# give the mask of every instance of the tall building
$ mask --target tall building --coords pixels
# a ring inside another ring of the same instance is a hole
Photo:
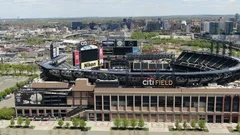
[[[219,22],[210,22],[209,25],[209,34],[219,34],[220,31]]]
[[[171,26],[168,20],[164,20],[163,23],[163,29],[165,30],[169,30]]]
[[[225,23],[225,34],[229,35],[233,33],[233,22],[232,21],[228,21],[226,22]]]
[[[146,31],[150,31],[148,32],[153,31],[159,31],[161,27],[160,23],[157,21],[147,21],[146,24]]]
[[[240,19],[237,23],[237,33],[240,33]]]
[[[72,30],[78,30],[82,29],[83,25],[82,22],[72,22],[71,25]]]
[[[235,15],[235,21],[238,21],[240,18],[240,16],[237,12]]]
[[[189,24],[187,25],[186,26],[186,33],[190,33],[191,31],[191,25]]]
[[[201,25],[201,31],[205,33],[209,33],[210,23],[205,21],[205,23],[204,21]]]

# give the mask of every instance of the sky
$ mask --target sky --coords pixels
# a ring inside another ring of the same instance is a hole
[[[179,15],[190,15],[215,14],[219,15],[228,14],[234,14],[240,12],[240,0],[0,0],[0,18],[44,18],[67,17],[107,17],[130,16],[156,16]]]

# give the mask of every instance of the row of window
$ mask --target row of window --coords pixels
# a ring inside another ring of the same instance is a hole
[[[230,96],[224,98],[225,102],[223,110],[223,97],[212,97],[201,97],[195,96],[189,97],[175,96],[175,102],[174,100],[174,96],[135,96],[135,100],[134,101],[134,96],[111,96],[111,105],[110,104],[110,96],[100,96],[96,96],[96,109],[98,110],[102,110],[102,102],[104,106],[103,105],[104,110],[110,110],[110,106],[119,106],[125,107],[126,105],[130,107],[134,106],[137,107],[142,107],[140,106],[146,107],[150,107],[148,106],[155,107],[173,107],[175,104],[175,107],[182,107],[180,106],[187,107],[193,107],[197,108],[198,106],[201,108],[206,108],[206,104],[207,106],[207,110],[211,112],[215,111],[214,110],[214,105],[216,109],[216,111],[220,111],[230,112],[231,110],[231,104],[233,104],[232,109],[233,112],[238,112],[239,110],[239,97],[234,97],[232,102]],[[191,103],[190,101],[191,98]]]

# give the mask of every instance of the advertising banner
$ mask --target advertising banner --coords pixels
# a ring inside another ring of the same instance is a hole
[[[75,50],[74,53],[74,58],[75,62],[74,60],[75,66],[79,67],[80,63],[79,55],[79,51]]]
[[[115,41],[102,41],[102,46],[105,47],[114,47],[115,45]]]
[[[103,63],[103,48],[100,48],[99,51],[99,58],[100,64],[102,67]]]
[[[15,101],[16,105],[39,105],[43,104],[43,93],[34,91],[28,91],[26,92],[20,92],[15,94]]]
[[[96,67],[100,66],[99,65],[99,64],[98,60],[93,61],[85,62],[81,63],[81,69],[90,69]]]

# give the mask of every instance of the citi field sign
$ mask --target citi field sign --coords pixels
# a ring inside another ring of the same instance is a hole
[[[142,83],[144,86],[172,86],[173,85],[173,81],[171,80],[154,80],[150,79],[148,80],[143,80]]]

